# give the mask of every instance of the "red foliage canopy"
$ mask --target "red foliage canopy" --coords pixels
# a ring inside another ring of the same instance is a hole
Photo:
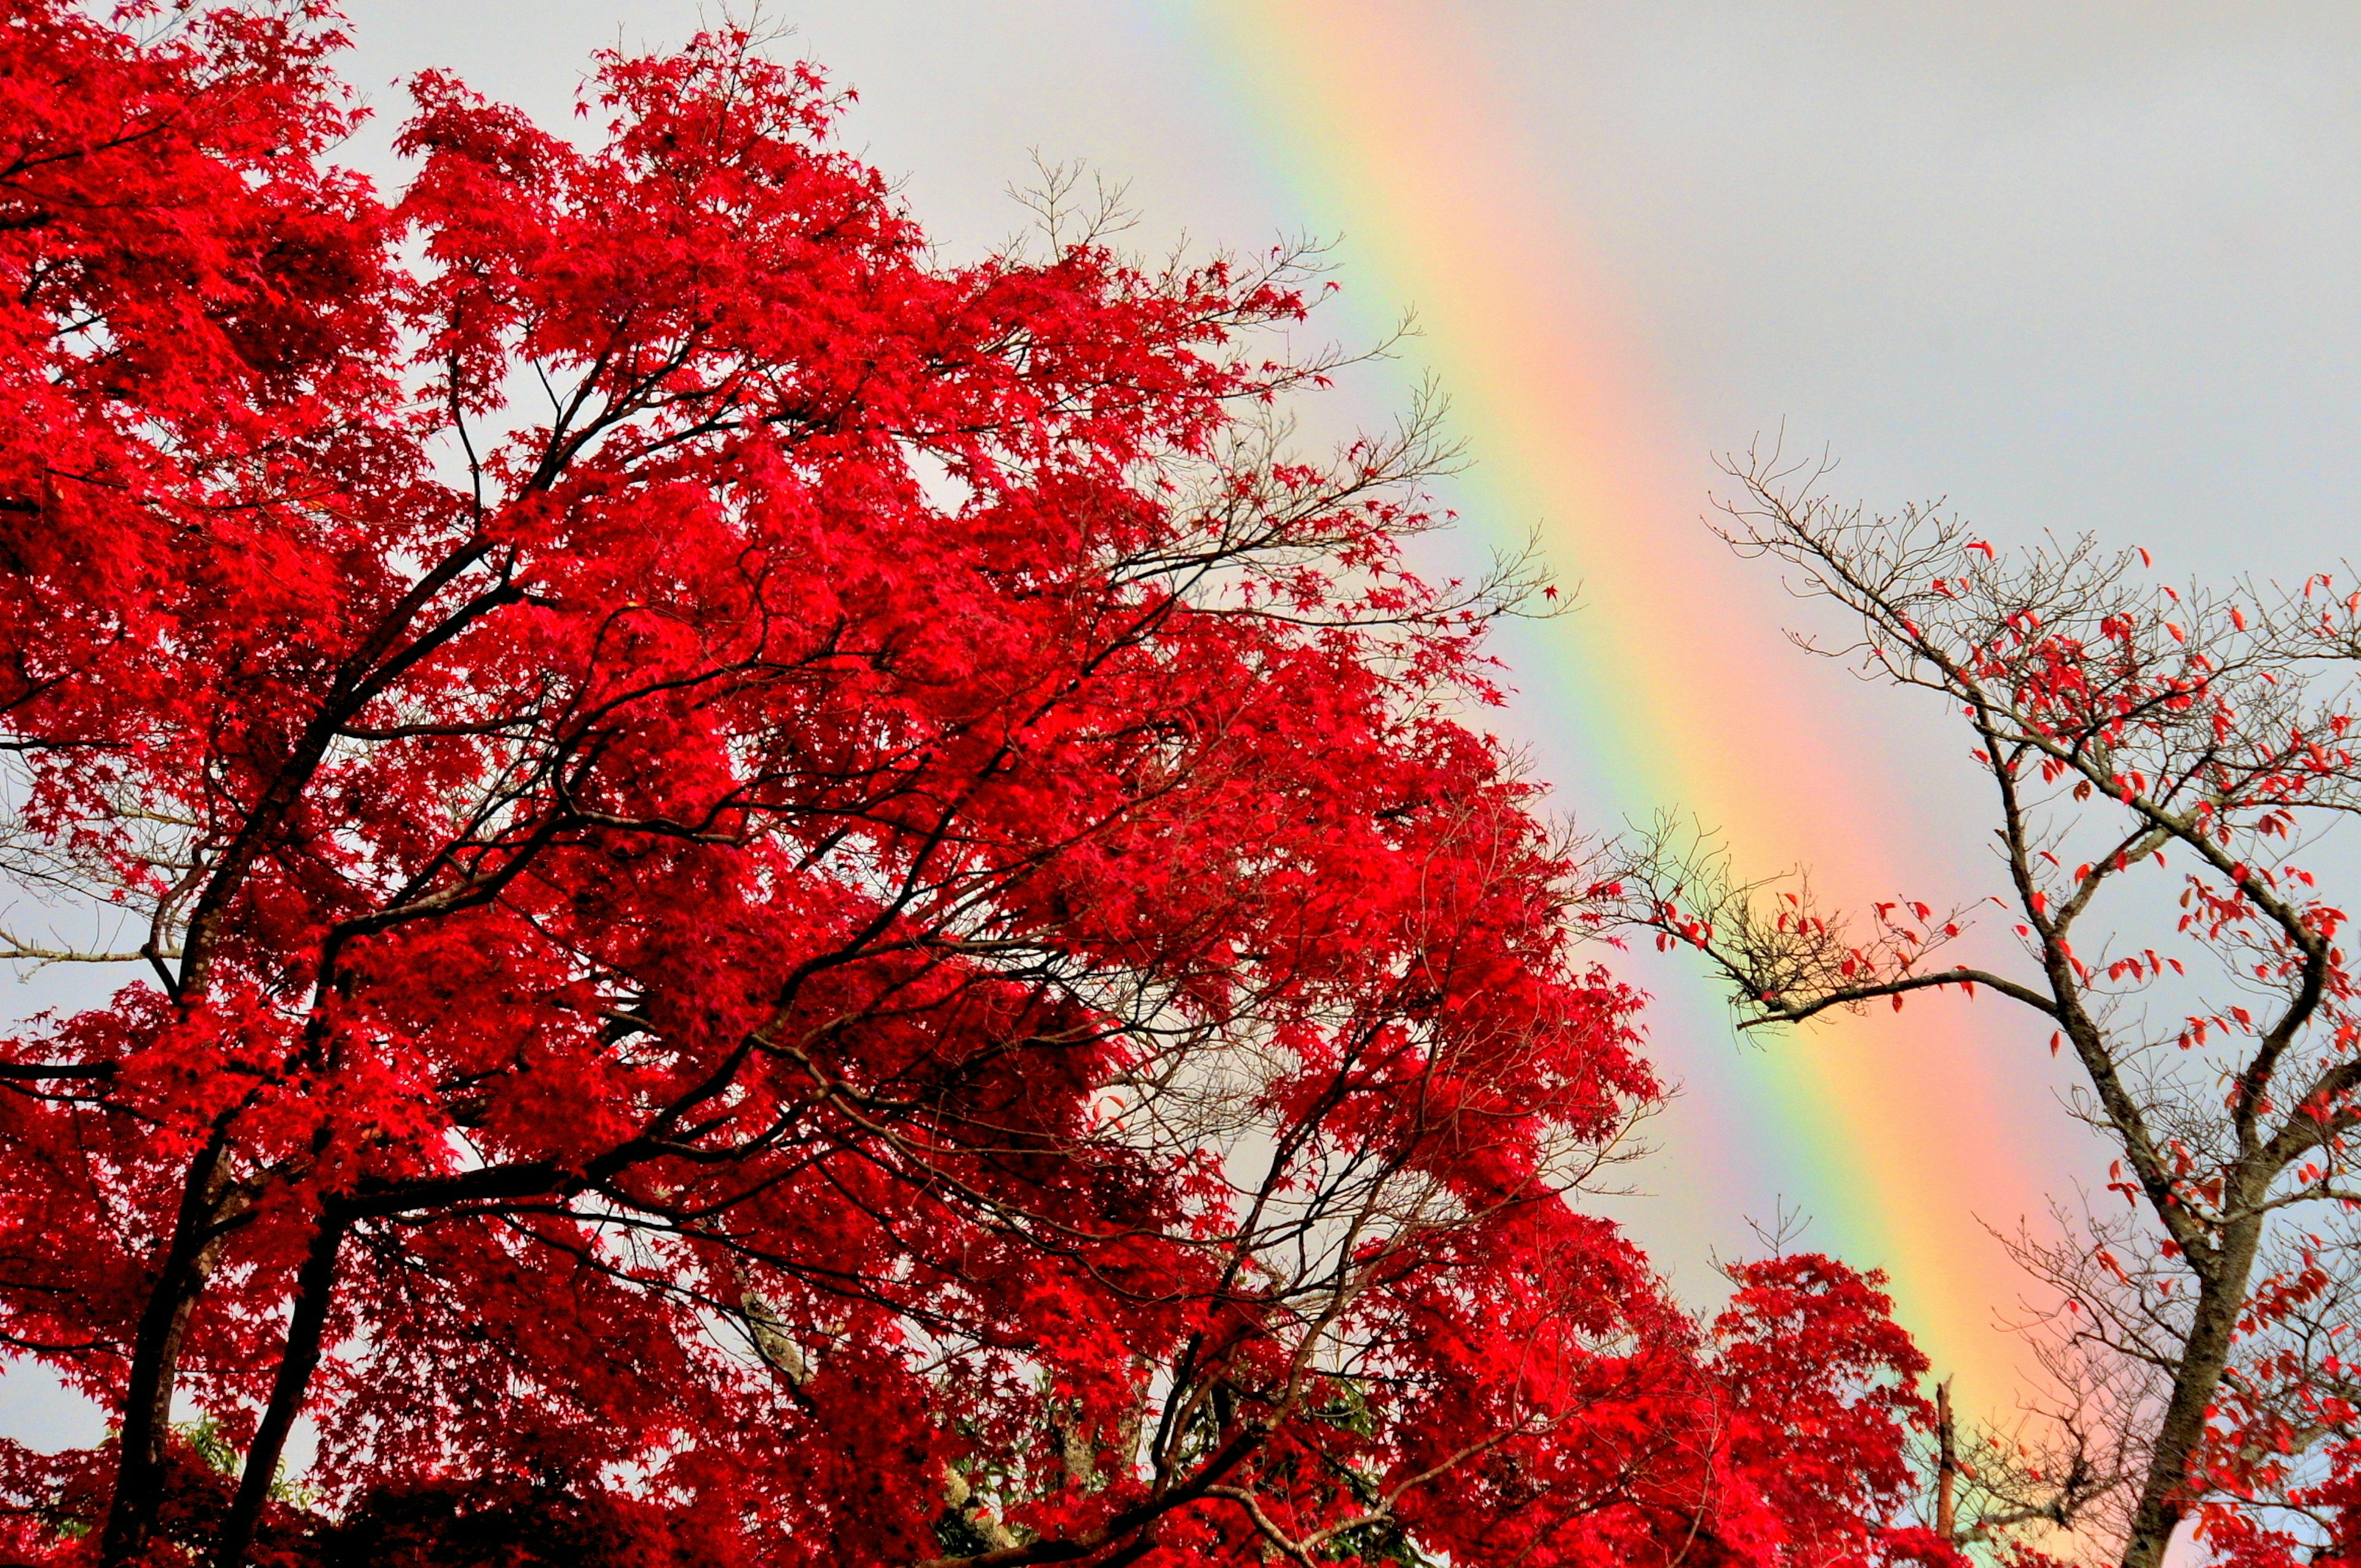
[[[117,1413],[120,1441],[90,1453],[6,1453],[14,1550],[23,1561],[757,1563],[1327,1561],[1854,1563],[1888,1554],[1918,1361],[1870,1283],[1817,1258],[1761,1265],[1709,1329],[1673,1309],[1631,1246],[1564,1198],[1656,1087],[1631,1047],[1632,997],[1569,948],[1565,861],[1495,745],[1452,716],[1490,694],[1477,639],[1504,597],[1407,574],[1425,432],[1297,462],[1256,411],[1320,367],[1257,356],[1255,330],[1302,315],[1300,258],[1145,272],[1091,237],[944,266],[874,172],[830,147],[829,91],[729,33],[598,68],[587,149],[430,73],[400,143],[417,176],[395,204],[324,159],[354,117],[324,61],[338,39],[310,6],[93,20],[66,0],[0,7],[0,694],[15,794],[8,870],[108,940],[91,949],[13,937],[15,957],[133,965],[107,1006],[32,1026],[0,1050],[0,1333]],[[296,1418],[319,1432],[301,1492],[274,1484]]]

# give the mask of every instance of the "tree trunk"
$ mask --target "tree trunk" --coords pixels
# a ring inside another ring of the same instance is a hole
[[[225,1141],[217,1134],[191,1162],[174,1228],[137,1330],[120,1425],[118,1474],[101,1546],[102,1568],[118,1568],[145,1555],[162,1500],[166,1445],[181,1341],[218,1242],[213,1234],[228,1185]]]
[[[1956,1453],[1954,1422],[1950,1400],[1950,1381],[1948,1377],[1937,1386],[1938,1486],[1935,1526],[1936,1534],[1947,1543],[1956,1544],[1957,1526],[1956,1503],[1956,1483],[1959,1466]]]
[[[335,1266],[347,1221],[339,1213],[324,1214],[299,1276],[285,1345],[269,1399],[243,1467],[238,1491],[215,1543],[214,1568],[241,1568],[278,1472],[285,1443],[321,1355],[327,1310],[333,1296]]]
[[[2171,1397],[2158,1429],[2154,1450],[2121,1560],[2122,1568],[2160,1568],[2176,1527],[2188,1511],[2190,1466],[2206,1426],[2207,1413],[2222,1382],[2260,1237],[2259,1215],[2224,1228],[2221,1247],[2203,1276],[2191,1327],[2174,1376]]]

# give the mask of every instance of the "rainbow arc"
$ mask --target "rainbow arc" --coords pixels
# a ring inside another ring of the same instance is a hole
[[[1426,330],[1417,347],[1444,382],[1475,458],[1464,521],[1513,545],[1538,519],[1551,569],[1581,587],[1582,611],[1550,623],[1543,668],[1521,667],[1510,732],[1564,729],[1562,750],[1579,757],[1591,809],[1638,816],[1675,808],[1719,828],[1739,866],[1773,872],[1809,860],[1817,883],[1840,896],[1890,897],[1957,876],[1928,862],[1863,751],[1876,745],[1811,699],[1813,672],[1780,642],[1777,599],[1696,521],[1706,498],[1678,492],[1664,432],[1674,425],[1576,226],[1560,219],[1483,63],[1452,37],[1440,11],[1394,0],[1177,0],[1180,26],[1207,50],[1259,129],[1274,174],[1312,221],[1347,235],[1347,293],[1413,304]],[[1976,1405],[2004,1410],[2022,1386],[2023,1346],[1993,1325],[2015,1306],[2021,1283],[1989,1229],[2045,1212],[2043,1158],[2033,1139],[2054,1127],[2055,1107],[2002,1058],[2041,1048],[2019,1020],[1946,994],[1891,1019],[1845,1020],[1748,1054],[1730,1047],[1725,1016],[1700,978],[1652,1008],[1657,1049],[1686,1070],[1688,1145],[1662,1149],[1653,1180],[1672,1192],[1664,1212],[1705,1213],[1725,1239],[1731,1212],[1770,1204],[1763,1182],[1815,1212],[1814,1244],[1888,1270],[1905,1321]]]

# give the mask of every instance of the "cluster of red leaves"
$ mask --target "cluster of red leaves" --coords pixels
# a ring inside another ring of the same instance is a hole
[[[1708,1337],[1664,1300],[1639,1255],[1562,1193],[1656,1087],[1631,1048],[1632,996],[1568,950],[1564,859],[1492,744],[1449,716],[1483,695],[1483,601],[1400,568],[1415,462],[1379,444],[1316,467],[1269,459],[1240,418],[1296,378],[1243,345],[1304,308],[1287,264],[1145,273],[1094,242],[942,266],[873,171],[831,148],[826,88],[722,33],[675,54],[602,62],[587,149],[430,73],[400,144],[418,173],[397,204],[322,160],[349,126],[314,5],[92,18],[67,0],[10,0],[0,31],[0,696],[18,798],[10,872],[87,909],[144,980],[9,1042],[0,1065],[0,1335],[118,1413],[120,1442],[83,1454],[5,1454],[10,1548],[24,1561],[513,1563],[1332,1561],[1598,1563],[1874,1563],[1917,1548],[1883,1525],[1911,1484],[1900,1456],[1918,1362],[1870,1283],[1817,1259],[1763,1266]],[[321,1434],[300,1507],[271,1486],[296,1416]],[[174,1395],[217,1423],[199,1446],[164,1421]]]
[[[2289,1489],[2284,1507],[2272,1515],[2223,1502],[2202,1508],[2202,1537],[2224,1568],[2345,1568],[2361,1561],[2361,1444],[2342,1442],[2322,1455],[2315,1482]]]

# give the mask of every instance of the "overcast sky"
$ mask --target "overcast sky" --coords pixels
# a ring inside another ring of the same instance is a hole
[[[1585,238],[1612,277],[1674,412],[1701,456],[1777,420],[1837,449],[1863,495],[1949,494],[2003,534],[2087,526],[2299,574],[2344,551],[2356,496],[2361,325],[2351,282],[2361,211],[2361,10],[2341,5],[1737,4],[1559,0],[1421,7],[1488,64],[1545,203]],[[982,245],[1014,224],[1002,189],[1026,174],[1029,149],[1088,160],[1128,181],[1149,227],[1248,245],[1316,217],[1280,181],[1187,5],[1002,0],[993,5],[771,0],[767,14],[796,29],[790,43],[861,93],[847,130],[953,247]],[[400,0],[354,5],[355,77],[397,111],[391,79],[428,62],[454,65],[492,94],[558,113],[599,42],[670,40],[695,25],[695,5]]]

